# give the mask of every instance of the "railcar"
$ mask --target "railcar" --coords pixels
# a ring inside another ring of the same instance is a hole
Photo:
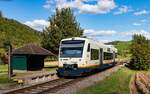
[[[95,70],[99,70],[107,67],[115,65],[116,60],[117,50],[114,46],[110,45],[105,45],[104,43],[95,41],[91,39],[87,38],[73,37],[74,38],[69,38],[61,40],[60,44],[59,53],[59,61],[58,68],[57,72],[58,76],[82,76],[87,75],[91,73]]]

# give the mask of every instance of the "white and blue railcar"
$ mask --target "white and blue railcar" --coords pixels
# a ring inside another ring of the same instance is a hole
[[[58,68],[57,72],[59,76],[81,76],[86,75],[90,73],[94,70],[101,69],[108,66],[116,64],[115,63],[115,59],[117,51],[118,50],[111,45],[106,45],[101,42],[99,42],[86,38],[75,37],[71,38],[64,39],[60,42],[59,55],[59,61]]]

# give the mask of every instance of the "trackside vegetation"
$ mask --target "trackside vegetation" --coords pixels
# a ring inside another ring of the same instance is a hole
[[[133,38],[132,43],[130,48],[131,56],[132,54],[131,59],[129,65],[130,68],[138,70],[146,70],[150,69],[150,40],[146,39],[147,38],[141,35],[134,35]]]
[[[1,78],[0,76],[0,85],[9,84],[14,83],[13,80],[8,79],[8,75],[6,74],[0,74]]]
[[[12,79],[8,79],[8,73],[7,75],[8,67],[5,63],[5,65],[3,64],[1,65],[0,66],[0,90],[4,88],[5,87],[9,87],[10,85],[14,85],[15,83]]]
[[[0,64],[0,73],[6,73],[8,70],[8,66],[5,64]]]
[[[80,91],[75,94],[130,94],[129,84],[130,82],[131,76],[136,72],[125,67],[122,68],[118,70],[118,71],[114,73],[110,76],[108,77],[104,80],[95,84],[95,85],[89,87],[81,90],[82,91]]]

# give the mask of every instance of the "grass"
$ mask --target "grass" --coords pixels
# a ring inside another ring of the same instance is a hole
[[[6,64],[2,64],[4,65],[0,65],[0,73],[3,73],[8,71],[8,65]]]
[[[7,64],[3,65],[5,64],[1,65],[0,66],[0,87],[5,84],[14,84],[14,82],[13,81],[8,79],[7,70],[8,72],[8,65]],[[43,67],[45,68],[44,69],[48,71],[56,70],[57,66],[55,65],[47,65]],[[21,73],[19,74],[18,72],[19,76],[21,74],[21,75],[25,75],[25,73]]]
[[[6,74],[1,74],[0,77],[0,84],[4,84],[13,83],[13,80],[8,79],[8,75]]]
[[[8,75],[6,74],[1,74],[0,77],[0,90],[1,90],[5,89],[3,90],[7,89],[11,89],[19,85],[11,79],[12,80],[8,79]]]
[[[44,65],[44,68],[57,68],[59,66],[57,65]]]
[[[6,84],[10,84],[14,82],[13,81],[9,79],[8,78],[8,74],[7,73],[8,69],[8,65],[6,64],[2,64],[4,65],[0,65],[0,85]]]
[[[131,41],[127,41],[129,42],[119,42],[113,45],[118,49],[119,58],[120,56],[121,58],[124,57],[122,58],[127,57],[129,58],[131,54],[130,53],[129,49],[131,44]]]
[[[45,67],[43,68],[47,71],[53,71],[57,69],[57,67]]]
[[[48,71],[56,70],[58,68],[58,64],[54,62],[58,62],[56,61],[52,62],[48,62],[44,64],[44,69]]]
[[[97,83],[94,85],[84,89],[76,93],[77,94],[130,94],[129,85],[129,84],[131,77],[131,76],[136,72],[124,67],[105,79],[106,80],[100,81],[102,82]]]

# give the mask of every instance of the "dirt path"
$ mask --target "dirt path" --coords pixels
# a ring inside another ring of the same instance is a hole
[[[135,75],[133,75],[130,82],[130,87],[129,85],[131,94],[140,94],[137,89],[136,87],[135,80]]]
[[[143,73],[138,73],[132,77],[130,85],[130,90],[131,94],[150,94],[150,72],[141,72]]]

